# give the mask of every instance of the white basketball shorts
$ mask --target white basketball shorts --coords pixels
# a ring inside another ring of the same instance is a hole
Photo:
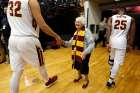
[[[18,70],[16,69],[20,70],[24,69],[24,65],[27,63],[33,66],[34,67],[38,67],[44,65],[44,61],[42,52],[42,48],[40,43],[38,39],[39,38],[31,37],[23,37],[15,36],[11,36],[9,40],[9,44],[8,49],[9,47],[10,63],[11,67],[13,71]]]
[[[126,52],[126,49],[121,49],[111,48],[110,57],[112,59],[114,59],[114,63],[115,65],[117,61],[117,65],[118,64],[122,65],[123,64]]]

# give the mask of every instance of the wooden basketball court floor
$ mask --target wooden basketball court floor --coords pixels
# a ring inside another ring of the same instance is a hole
[[[82,89],[82,80],[78,83],[73,83],[73,80],[76,76],[76,72],[71,67],[71,49],[69,48],[63,48],[55,50],[50,49],[44,52],[44,55],[46,59],[45,61],[46,65],[45,65],[48,71],[49,76],[51,76],[57,74],[58,76],[58,80],[55,85],[49,88],[46,88],[41,78],[36,69],[33,68],[29,66],[26,66],[26,69],[20,81],[20,92],[18,93],[140,93],[140,51],[136,50],[130,53],[127,53],[124,64],[121,68],[117,76],[116,81],[116,87],[115,87],[111,89],[107,89],[105,86],[107,79],[108,81],[109,70],[109,66],[107,62],[108,57],[108,53],[106,49],[107,48],[96,48],[93,52],[90,61],[90,71],[89,76],[90,82],[88,88],[84,89]],[[12,71],[11,73],[10,66],[7,64],[0,64],[0,93],[9,93],[9,83],[11,75]],[[34,82],[30,86],[26,86],[25,83],[25,76],[27,76],[30,81],[34,78]]]

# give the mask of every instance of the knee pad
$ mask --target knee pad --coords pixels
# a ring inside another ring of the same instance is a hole
[[[114,63],[114,59],[111,59],[110,55],[109,57],[108,64],[112,66]]]

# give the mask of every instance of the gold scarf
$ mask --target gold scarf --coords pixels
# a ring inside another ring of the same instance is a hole
[[[81,31],[76,31],[74,34],[72,44],[72,60],[77,62],[82,63],[82,54],[84,50],[84,45],[85,31],[83,30],[79,30]]]

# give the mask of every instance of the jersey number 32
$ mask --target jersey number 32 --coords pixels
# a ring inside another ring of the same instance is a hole
[[[14,1],[9,1],[8,5],[10,14],[10,16],[22,17],[22,14],[20,13],[21,7],[21,2],[20,1],[12,2]]]

